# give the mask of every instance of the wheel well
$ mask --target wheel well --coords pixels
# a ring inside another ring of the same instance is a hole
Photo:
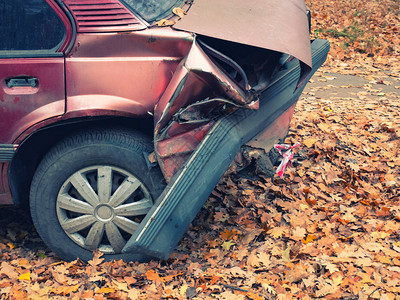
[[[152,137],[153,131],[153,118],[134,119],[130,118],[111,117],[103,118],[87,118],[70,120],[53,124],[47,127],[40,129],[29,136],[21,143],[16,152],[10,165],[8,173],[11,192],[15,205],[24,205],[28,203],[30,187],[33,176],[38,165],[49,149],[66,137],[84,128],[90,130],[90,128],[123,128],[138,131],[148,136]]]

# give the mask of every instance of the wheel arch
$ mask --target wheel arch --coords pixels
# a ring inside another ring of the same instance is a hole
[[[8,173],[10,190],[15,204],[21,206],[27,205],[29,200],[29,192],[32,179],[36,169],[45,154],[55,145],[68,136],[83,129],[91,130],[90,128],[97,129],[101,128],[103,129],[122,128],[134,132],[140,132],[152,138],[153,130],[153,118],[137,118],[137,119],[121,117],[101,117],[95,118],[91,117],[85,118],[71,119],[67,121],[55,123],[40,129],[31,134],[21,142],[9,166]]]

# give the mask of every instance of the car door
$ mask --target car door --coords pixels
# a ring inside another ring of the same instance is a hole
[[[0,0],[0,7],[0,148],[7,152],[0,156],[0,170],[5,178],[7,164],[12,158],[12,150],[17,148],[11,144],[18,144],[23,133],[33,126],[45,120],[64,114],[65,108],[64,63],[63,52],[67,46],[71,35],[68,20],[62,13],[61,9],[53,2],[49,0],[16,0],[10,1]],[[6,188],[0,175],[0,197]]]

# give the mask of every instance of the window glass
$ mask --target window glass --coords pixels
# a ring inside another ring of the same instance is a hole
[[[29,50],[48,50],[52,49],[56,50],[58,45],[63,41],[65,34],[65,29],[64,25],[57,15],[45,0],[0,0],[0,50],[16,50],[20,51]]]
[[[145,20],[149,23],[159,20],[168,16],[172,14],[172,9],[175,7],[181,6],[185,0],[167,0],[163,1],[157,0],[123,0],[132,10],[138,14]]]

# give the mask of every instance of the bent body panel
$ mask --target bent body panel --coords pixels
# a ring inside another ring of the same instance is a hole
[[[287,68],[278,73],[274,82],[267,90],[262,93],[259,110],[248,110],[240,109],[232,114],[218,120],[190,157],[183,168],[175,175],[142,222],[135,233],[124,247],[123,252],[136,251],[149,254],[158,258],[167,259],[189,225],[227,168],[242,145],[247,143],[275,121],[286,111],[296,103],[305,85],[297,90],[297,82],[301,72],[298,60],[293,60],[287,64]],[[314,72],[325,60],[330,47],[327,41],[317,40],[312,44],[313,54],[313,66]]]

